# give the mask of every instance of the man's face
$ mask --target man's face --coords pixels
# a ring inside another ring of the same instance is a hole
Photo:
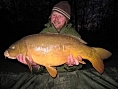
[[[65,16],[58,12],[54,11],[53,11],[51,15],[51,23],[53,23],[53,24],[57,30],[59,30],[63,27],[66,22],[67,21]]]

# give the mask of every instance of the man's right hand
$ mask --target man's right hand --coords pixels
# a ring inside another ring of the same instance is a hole
[[[21,54],[18,54],[20,55],[16,55],[18,56],[16,57],[18,61],[26,65],[27,65],[26,58],[27,57]],[[28,62],[29,60],[30,64],[34,66],[37,65],[33,60],[31,56],[29,56]]]

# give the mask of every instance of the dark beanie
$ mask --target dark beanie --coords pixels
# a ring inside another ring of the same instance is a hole
[[[62,14],[69,20],[70,20],[70,11],[71,11],[69,3],[66,1],[61,1],[55,5],[52,10],[53,12],[53,10],[58,12]]]

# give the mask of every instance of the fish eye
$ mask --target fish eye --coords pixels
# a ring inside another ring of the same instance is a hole
[[[15,49],[15,46],[12,46],[9,48],[14,49]]]

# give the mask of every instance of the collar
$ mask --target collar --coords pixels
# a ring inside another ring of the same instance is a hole
[[[45,24],[45,27],[51,27],[55,28],[52,23],[48,22],[49,23]],[[66,27],[69,28],[73,27],[72,26],[72,23],[69,23],[65,25],[62,29]]]

